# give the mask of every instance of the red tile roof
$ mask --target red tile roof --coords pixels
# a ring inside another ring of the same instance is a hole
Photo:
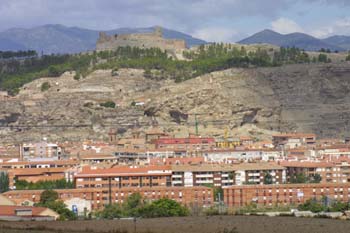
[[[158,175],[171,174],[171,166],[154,166],[138,167],[134,167],[118,166],[110,168],[104,169],[91,169],[91,167],[87,166],[85,166],[80,173],[79,173],[74,177],[79,177],[100,176],[114,176],[118,175],[119,176],[140,175]]]
[[[282,161],[279,163],[281,166],[288,167],[300,167],[311,168],[328,167],[332,167],[335,166],[331,163],[323,162],[312,162],[306,161],[308,162],[300,161]]]

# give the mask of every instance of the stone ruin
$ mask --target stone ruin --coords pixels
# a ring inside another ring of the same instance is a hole
[[[145,33],[141,33],[123,34],[108,35],[104,32],[100,32],[98,40],[96,44],[96,51],[114,50],[120,47],[127,47],[125,46],[144,48],[159,48],[164,51],[174,52],[179,50],[186,49],[186,44],[184,40],[180,39],[167,39],[163,38],[162,28],[156,26],[154,32]]]

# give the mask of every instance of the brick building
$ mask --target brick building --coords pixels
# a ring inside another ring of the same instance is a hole
[[[66,179],[67,175],[68,172],[69,174],[69,169],[64,167],[60,167],[56,168],[32,168],[14,169],[8,170],[9,184],[9,188],[12,189],[16,189],[16,180],[24,180],[28,182],[32,182],[35,183],[39,181],[51,181],[63,179]]]
[[[204,206],[210,206],[213,202],[213,191],[211,188],[199,186],[201,187],[145,187],[139,188],[135,187],[119,188],[96,188],[74,189],[55,190],[59,193],[59,199],[66,201],[75,198],[84,199],[91,202],[91,209],[94,210],[99,209],[108,204],[113,203],[123,203],[126,198],[133,193],[138,192],[146,199],[152,201],[162,198],[168,198],[176,201],[184,205],[191,206],[191,205]],[[8,191],[2,195],[19,205],[23,203],[38,203],[40,200],[40,194],[45,190],[16,190],[12,191]]]
[[[299,147],[303,145],[315,145],[316,143],[316,135],[314,134],[294,133],[290,133],[288,134],[282,134],[274,135],[272,136],[273,140],[273,144],[276,148],[280,148],[282,147],[286,149],[289,148],[291,149]]]
[[[213,138],[205,138],[199,137],[191,136],[187,138],[160,138],[156,140],[154,140],[155,148],[165,149],[175,151],[188,151],[186,152],[191,153],[198,152],[204,150],[209,150],[214,148],[215,146],[215,139]]]
[[[320,199],[321,197],[326,196],[332,200],[336,200],[346,202],[350,200],[350,183],[342,184],[326,184],[292,184],[270,185],[255,185],[233,186],[224,188],[224,203],[229,207],[242,207],[253,203],[259,205],[265,206],[280,205],[298,205],[312,198]]]
[[[171,186],[171,174],[172,174],[170,166],[158,166],[136,167],[124,167],[119,166],[106,169],[93,169],[90,167],[83,167],[82,171],[80,172],[74,177],[76,186],[78,188],[97,188],[101,187],[103,188],[110,187],[114,188],[133,187],[142,187],[146,186],[150,187],[161,186]]]
[[[290,182],[292,178],[295,178],[299,174],[304,174],[305,176],[310,178],[316,174],[320,175],[322,179],[321,182],[324,183],[346,183],[350,182],[350,166],[349,162],[345,159],[339,159],[337,160],[329,161],[325,162],[295,161],[284,161],[280,162],[280,165],[286,167],[287,171],[287,181]]]
[[[79,165],[79,161],[75,160],[47,160],[43,161],[20,161],[0,162],[0,169],[5,169],[3,170],[10,169],[15,169],[34,168],[57,168],[61,167],[70,168],[75,167]]]

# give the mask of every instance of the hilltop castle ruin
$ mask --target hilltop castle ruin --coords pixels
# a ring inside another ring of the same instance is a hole
[[[164,51],[168,51],[173,52],[177,50],[186,49],[186,44],[184,40],[178,39],[167,39],[163,38],[162,30],[160,27],[156,27],[154,32],[146,33],[140,33],[124,34],[118,35],[118,34],[110,36],[103,32],[100,32],[98,40],[96,44],[96,50],[99,51],[110,50],[114,50],[120,47],[130,46],[133,47],[148,48],[157,47]]]

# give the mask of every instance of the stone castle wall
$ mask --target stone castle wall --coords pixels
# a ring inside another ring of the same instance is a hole
[[[118,34],[110,36],[103,32],[100,33],[100,36],[96,44],[96,50],[99,51],[110,50],[114,50],[120,47],[130,46],[132,47],[149,48],[156,47],[162,50],[171,51],[181,50],[186,48],[186,44],[184,40],[176,39],[167,39],[163,38],[162,32],[160,28],[156,28],[154,32],[148,33],[142,33],[126,34],[118,35]]]

